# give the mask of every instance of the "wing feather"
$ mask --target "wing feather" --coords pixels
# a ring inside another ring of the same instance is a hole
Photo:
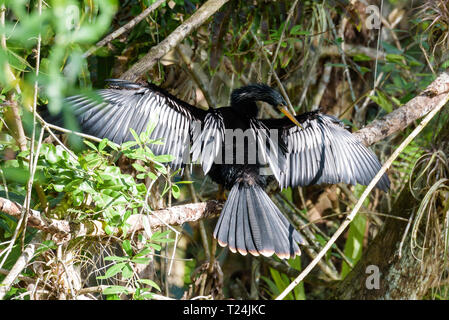
[[[358,139],[345,129],[341,121],[334,117],[315,112],[309,112],[296,117],[304,129],[294,126],[287,120],[282,119],[270,120],[260,120],[269,128],[276,128],[282,130],[281,137],[287,146],[286,160],[289,165],[287,172],[282,173],[278,180],[281,187],[296,186],[302,186],[325,183],[333,184],[342,182],[350,184],[369,184],[380,169],[381,165],[375,154],[361,143]],[[386,173],[376,186],[384,191],[388,190],[390,183]]]
[[[139,135],[146,130],[151,118],[158,116],[156,125],[150,137],[152,139],[162,138],[164,145],[153,144],[149,146],[156,155],[170,154],[175,157],[171,165],[176,169],[184,166],[183,159],[190,146],[192,140],[193,124],[199,121],[203,121],[207,113],[176,98],[162,89],[150,84],[146,86],[122,80],[110,80],[112,87],[107,89],[99,90],[98,94],[101,100],[79,95],[67,98],[68,104],[74,115],[79,121],[81,130],[86,133],[101,138],[106,138],[118,144],[135,139],[130,132],[131,127]]]

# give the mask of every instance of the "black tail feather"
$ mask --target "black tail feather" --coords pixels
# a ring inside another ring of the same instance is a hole
[[[213,235],[221,246],[228,246],[232,252],[238,252],[245,256],[248,253],[257,256],[259,255],[270,256],[274,254],[283,259],[292,258],[301,253],[298,244],[304,244],[304,241],[300,235],[282,214],[265,192],[259,185],[249,185],[245,183],[236,183],[231,190],[229,194],[228,199],[224,206]]]

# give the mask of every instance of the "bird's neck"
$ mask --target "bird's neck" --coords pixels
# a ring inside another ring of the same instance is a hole
[[[257,117],[258,111],[258,107],[255,101],[243,101],[238,103],[230,105],[234,111],[241,115],[248,117],[253,117],[253,118]]]

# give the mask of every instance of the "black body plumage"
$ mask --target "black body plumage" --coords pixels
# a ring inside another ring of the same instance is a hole
[[[257,119],[257,101],[264,101],[275,107],[287,105],[278,91],[261,84],[251,85],[234,90],[231,95],[231,106],[204,111],[178,99],[160,88],[150,84],[145,86],[121,80],[112,80],[109,88],[98,91],[101,101],[81,96],[67,98],[68,106],[78,120],[83,132],[102,138],[106,138],[119,144],[133,139],[129,129],[132,128],[139,134],[145,130],[151,117],[158,113],[158,122],[150,138],[162,138],[165,144],[150,146],[156,155],[169,154],[175,156],[171,166],[176,169],[184,167],[191,153],[192,160],[200,163],[205,174],[230,191],[214,232],[214,236],[222,246],[228,245],[231,251],[247,254],[270,256],[276,254],[281,258],[291,258],[300,253],[299,245],[304,243],[303,239],[274,204],[264,190],[268,177],[274,177],[282,188],[325,183],[332,184],[341,182],[367,185],[382,167],[376,156],[349,132],[337,118],[317,112],[309,112],[295,117],[295,121],[301,128],[288,119]],[[388,178],[385,174],[376,186],[386,192],[390,186]],[[51,123],[61,124],[59,117],[47,117]],[[267,167],[271,170],[269,174],[263,169]]]

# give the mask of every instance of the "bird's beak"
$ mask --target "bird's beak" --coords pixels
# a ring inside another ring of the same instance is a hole
[[[295,117],[295,116],[290,113],[285,105],[280,105],[279,104],[278,109],[296,125],[302,129],[304,129],[300,123],[299,123]]]

